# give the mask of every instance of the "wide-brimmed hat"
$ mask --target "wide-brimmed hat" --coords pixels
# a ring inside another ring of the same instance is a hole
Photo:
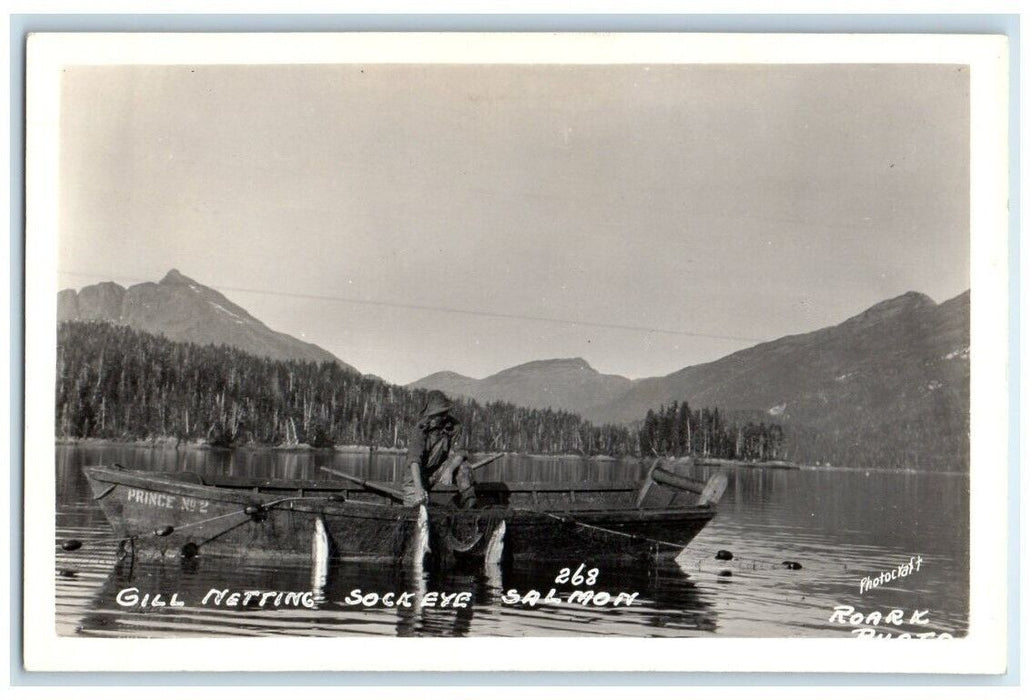
[[[422,411],[422,416],[427,418],[433,416],[449,412],[453,407],[453,403],[449,400],[443,392],[438,390],[428,392],[426,404]]]

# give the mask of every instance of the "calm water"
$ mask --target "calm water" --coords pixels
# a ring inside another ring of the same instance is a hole
[[[968,479],[967,475],[877,471],[732,469],[718,515],[674,564],[655,568],[601,566],[595,585],[578,588],[638,594],[630,607],[572,605],[566,599],[575,586],[554,583],[560,566],[520,566],[440,573],[348,563],[332,565],[324,576],[313,568],[230,564],[214,558],[157,562],[118,560],[108,524],[91,497],[81,466],[117,462],[129,468],[294,478],[320,478],[322,465],[376,479],[393,479],[400,466],[398,457],[323,453],[231,452],[106,446],[57,446],[57,533],[59,541],[74,537],[88,544],[72,554],[56,548],[57,621],[59,634],[99,636],[270,635],[483,635],[506,636],[579,635],[671,636],[853,636],[854,626],[829,622],[835,605],[849,605],[862,612],[906,610],[906,625],[880,630],[964,634],[968,615]],[[640,478],[646,467],[640,463],[506,457],[476,474],[482,480],[612,481]],[[295,605],[230,607],[202,603],[210,589],[311,592],[315,609]],[[466,607],[358,605],[350,602],[354,588],[366,593],[409,592],[416,601],[425,593],[465,594]],[[923,558],[918,572],[860,595],[859,581],[907,563],[914,555]],[[182,607],[127,607],[117,604],[118,592],[129,588],[183,602]],[[555,587],[560,603],[514,604],[504,598],[506,590],[547,592]],[[908,624],[915,610],[925,610],[926,624]],[[720,549],[734,553],[732,562],[713,558]],[[800,571],[783,568],[785,559],[801,563]]]

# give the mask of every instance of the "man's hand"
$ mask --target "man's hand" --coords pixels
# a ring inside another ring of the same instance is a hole
[[[429,502],[428,495],[422,484],[419,464],[413,461],[410,466],[412,477],[412,485],[413,489],[414,505],[423,505]]]

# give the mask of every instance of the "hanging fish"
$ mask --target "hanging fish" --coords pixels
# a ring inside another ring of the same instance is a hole
[[[315,518],[312,540],[312,572],[311,585],[317,599],[324,600],[324,591],[327,581],[330,551],[330,543],[323,519],[319,516]]]
[[[486,546],[484,556],[485,564],[490,565],[498,565],[502,562],[503,555],[504,539],[506,531],[506,523],[502,519],[491,535],[489,540]]]
[[[431,550],[430,545],[429,516],[425,505],[418,505],[418,510],[414,544],[413,549],[414,564],[419,567],[423,565],[425,557]]]
[[[503,559],[504,539],[506,532],[506,522],[502,519],[492,533],[484,551],[484,575],[488,586],[495,594],[500,595],[503,588],[503,582],[501,564]]]

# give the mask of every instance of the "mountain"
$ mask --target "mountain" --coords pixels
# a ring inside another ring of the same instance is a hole
[[[869,399],[896,399],[901,393],[916,391],[936,380],[957,381],[968,374],[969,316],[969,292],[939,306],[926,296],[912,292],[880,303],[838,325],[805,334],[789,336],[742,350],[710,363],[686,367],[667,376],[641,380],[615,400],[587,411],[591,419],[623,422],[639,420],[650,407],[686,398],[695,404],[717,406],[732,410],[761,410],[775,416],[812,418],[813,411],[821,413],[827,404],[846,399],[848,403],[860,403],[858,393]],[[955,351],[959,353],[950,360],[944,358]]]
[[[357,371],[322,348],[271,329],[220,293],[185,276],[173,268],[159,283],[142,283],[125,288],[113,282],[105,282],[85,287],[79,291],[65,289],[58,293],[58,321],[83,320],[106,321],[150,333],[163,335],[171,340],[201,344],[224,344],[255,355],[281,360],[296,360],[337,363],[349,370]]]
[[[525,406],[565,408],[595,423],[634,424],[662,405],[686,401],[694,408],[716,408],[733,419],[776,422],[784,426],[790,458],[811,462],[820,461],[857,466],[898,466],[963,469],[968,467],[969,368],[969,291],[939,305],[927,296],[913,291],[877,304],[838,325],[753,346],[712,362],[688,367],[663,377],[635,380],[599,373],[582,359],[533,361],[479,380],[451,372],[435,373],[408,386],[437,389],[482,401],[502,400]]]
[[[593,421],[632,422],[659,405],[686,400],[696,406],[712,406],[729,411],[759,411],[783,425],[795,444],[794,458],[849,463],[963,468],[968,466],[969,356],[969,291],[939,305],[923,294],[911,292],[880,303],[838,325],[757,345],[710,363],[688,367],[666,376],[641,380],[614,400],[586,411],[584,416]]]
[[[438,372],[409,384],[408,388],[439,389],[450,395],[468,397],[483,403],[493,401],[504,401],[527,407],[560,409],[581,413],[590,407],[609,402],[623,394],[633,385],[633,381],[624,377],[599,373],[581,358],[534,361],[513,367],[482,379],[475,379],[452,372]]]

